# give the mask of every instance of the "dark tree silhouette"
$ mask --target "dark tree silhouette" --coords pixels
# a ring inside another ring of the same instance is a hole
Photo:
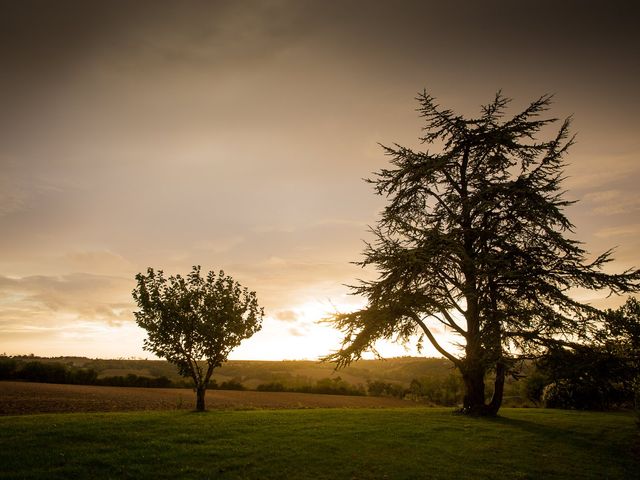
[[[147,270],[147,275],[136,274],[137,286],[132,293],[140,310],[134,313],[138,325],[146,330],[148,337],[144,342],[144,348],[178,366],[180,374],[193,379],[197,397],[196,409],[202,412],[205,408],[205,392],[214,369],[226,361],[229,353],[245,339],[250,337],[261,328],[263,309],[259,307],[255,292],[250,292],[221,271],[217,275],[210,271],[204,279],[200,274],[200,266],[194,266],[192,271],[184,278],[178,275],[165,278],[162,271]]]
[[[545,95],[511,118],[504,119],[509,100],[499,92],[491,103],[482,107],[480,117],[468,119],[440,107],[426,91],[418,97],[420,113],[425,122],[421,142],[440,149],[439,153],[414,151],[398,145],[383,148],[393,164],[370,180],[378,194],[389,200],[372,232],[376,239],[366,245],[360,266],[374,266],[380,274],[376,281],[361,281],[352,291],[367,298],[368,306],[356,312],[336,314],[331,320],[345,335],[341,349],[325,358],[341,367],[359,358],[364,351],[372,351],[377,340],[394,338],[407,343],[416,333],[428,339],[438,351],[460,370],[465,386],[462,412],[477,415],[496,415],[501,405],[505,375],[513,372],[516,358],[541,352],[549,345],[578,340],[604,312],[571,298],[569,289],[577,287],[623,293],[639,289],[640,270],[631,270],[612,276],[601,269],[612,258],[609,250],[590,262],[580,242],[569,237],[574,228],[562,210],[573,202],[566,200],[561,187],[565,154],[574,140],[569,135],[570,118],[563,122],[551,140],[537,141],[536,136],[558,119],[540,117],[550,106],[551,96]],[[461,339],[461,351],[448,351],[437,342],[432,325],[443,325]],[[485,379],[488,373],[496,374],[491,402],[485,401]]]
[[[538,374],[545,380],[544,399],[547,406],[584,409],[606,409],[615,406],[625,406],[635,402],[637,408],[640,390],[640,302],[631,296],[619,309],[607,311],[591,341],[571,348],[561,347],[549,349],[536,363]]]

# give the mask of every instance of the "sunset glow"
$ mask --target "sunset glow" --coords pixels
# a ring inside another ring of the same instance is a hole
[[[567,198],[580,200],[566,210],[578,237],[593,255],[617,246],[612,272],[640,265],[640,164],[638,70],[635,16],[548,2],[554,13],[518,1],[492,7],[471,2],[462,10],[442,2],[284,2],[129,2],[125,4],[70,2],[65,10],[52,2],[35,7],[23,2],[4,3],[0,24],[0,105],[0,353],[100,357],[152,357],[141,348],[145,333],[134,324],[132,292],[135,274],[150,267],[184,275],[196,264],[205,271],[221,269],[255,292],[266,314],[262,330],[232,353],[232,359],[316,359],[338,348],[342,335],[319,321],[336,311],[350,311],[365,304],[345,286],[377,274],[354,265],[385,201],[362,180],[389,164],[378,143],[424,148],[418,140],[421,130],[414,97],[425,87],[445,105],[471,116],[500,89],[514,100],[514,111],[546,92],[555,93],[553,116],[573,116],[577,140],[568,155]],[[596,306],[619,306],[625,299],[577,291]],[[391,342],[379,345],[382,356],[419,355]],[[438,338],[446,345],[456,340],[449,332],[437,331]],[[436,356],[435,350],[427,344],[421,355]]]

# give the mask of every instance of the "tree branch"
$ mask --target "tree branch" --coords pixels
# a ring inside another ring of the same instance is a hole
[[[410,315],[413,320],[422,328],[425,334],[429,340],[439,353],[440,353],[452,362],[459,368],[462,364],[460,359],[454,356],[445,350],[437,341],[430,330],[418,315],[412,312]]]
[[[456,323],[449,313],[449,312],[442,308],[441,313],[445,318],[446,318],[447,322],[444,324],[448,324],[450,326],[464,337],[466,338],[467,334],[467,331],[465,330]]]

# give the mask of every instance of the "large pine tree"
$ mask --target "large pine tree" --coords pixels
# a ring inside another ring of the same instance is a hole
[[[603,312],[570,296],[573,287],[624,293],[639,290],[640,269],[612,275],[602,269],[612,259],[610,250],[589,262],[581,243],[571,237],[574,227],[563,212],[570,202],[562,189],[564,157],[573,140],[569,133],[570,118],[561,123],[553,139],[540,141],[535,138],[558,119],[544,117],[552,97],[545,95],[511,118],[504,118],[510,100],[499,93],[491,103],[483,107],[478,118],[465,118],[439,106],[426,91],[418,97],[420,114],[425,123],[422,142],[440,151],[417,152],[401,146],[383,147],[393,164],[368,181],[389,201],[373,231],[375,241],[367,243],[360,266],[374,266],[380,274],[377,280],[354,285],[353,293],[367,297],[367,307],[354,312],[334,315],[333,323],[345,333],[342,349],[326,358],[344,366],[372,349],[378,339],[398,339],[406,343],[417,334],[427,338],[437,350],[460,370],[465,384],[463,412],[476,415],[496,415],[501,405],[505,376],[512,371],[517,359],[544,351],[547,346],[578,341]],[[440,324],[460,338],[460,350],[448,350],[438,343],[433,326]],[[485,401],[485,380],[491,372],[496,378],[490,402]]]

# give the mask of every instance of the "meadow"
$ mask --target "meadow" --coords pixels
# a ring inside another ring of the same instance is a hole
[[[0,417],[0,479],[118,478],[255,479],[392,479],[637,479],[640,468],[636,452],[638,431],[631,414],[528,409],[502,409],[500,418],[482,419],[454,415],[450,408],[422,408],[398,409],[213,410],[202,413],[179,411],[87,414],[83,413],[10,416]]]

